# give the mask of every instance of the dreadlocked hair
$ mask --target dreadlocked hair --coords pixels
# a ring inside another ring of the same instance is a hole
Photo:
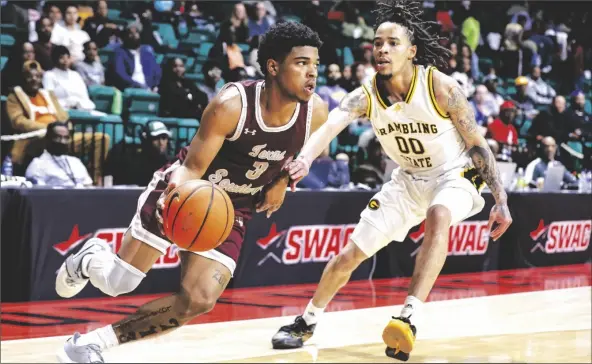
[[[396,23],[405,27],[410,43],[417,46],[417,52],[415,58],[415,63],[425,65],[431,65],[444,68],[448,66],[447,62],[451,54],[449,50],[442,46],[440,42],[446,39],[435,33],[430,32],[432,26],[438,27],[438,23],[433,21],[427,21],[422,19],[423,11],[420,1],[414,0],[382,0],[377,2],[377,7],[373,12],[376,16],[375,32],[382,23],[389,22]]]

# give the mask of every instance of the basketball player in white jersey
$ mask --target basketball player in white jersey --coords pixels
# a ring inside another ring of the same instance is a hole
[[[397,0],[377,4],[377,25],[373,48],[377,71],[373,79],[345,96],[339,107],[331,111],[328,121],[313,134],[297,159],[287,166],[293,181],[297,181],[307,174],[311,163],[334,138],[353,121],[368,116],[375,133],[388,156],[401,166],[392,173],[392,179],[371,199],[349,241],[342,251],[328,263],[315,293],[302,316],[298,316],[292,324],[282,327],[271,341],[275,349],[299,348],[310,338],[324,309],[340,288],[346,284],[354,270],[365,260],[392,241],[403,241],[410,228],[426,220],[424,240],[417,257],[407,297],[400,315],[389,322],[383,332],[387,356],[406,361],[413,348],[422,305],[427,298],[446,260],[450,227],[481,211],[485,204],[479,192],[486,182],[495,200],[489,219],[490,236],[496,241],[513,222],[507,204],[507,199],[493,155],[486,141],[478,131],[473,111],[457,82],[428,65],[445,64],[448,51],[438,44],[440,38],[428,32],[430,23],[423,21],[421,3],[417,1]]]

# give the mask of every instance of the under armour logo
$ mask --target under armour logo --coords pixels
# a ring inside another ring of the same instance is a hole
[[[248,134],[255,135],[256,131],[257,130],[249,130],[247,127],[244,131],[245,134]]]
[[[239,225],[241,227],[245,226],[244,225],[244,221],[243,218],[239,216],[235,216],[235,223]]]

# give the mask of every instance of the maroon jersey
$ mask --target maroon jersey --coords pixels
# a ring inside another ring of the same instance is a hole
[[[260,95],[265,81],[249,81],[230,83],[224,87],[238,87],[242,101],[242,109],[237,127],[233,135],[226,139],[218,153],[202,178],[216,184],[227,192],[233,203],[235,209],[246,208],[254,208],[257,196],[264,186],[270,183],[280,172],[285,163],[293,158],[302,147],[310,135],[313,104],[313,99],[307,102],[298,104],[292,117],[286,125],[279,127],[270,127],[266,125],[262,117],[260,106]],[[185,158],[189,149],[185,146],[178,156],[181,163]]]

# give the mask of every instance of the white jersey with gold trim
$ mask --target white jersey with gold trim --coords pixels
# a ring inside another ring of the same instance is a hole
[[[386,154],[400,166],[403,171],[421,178],[435,178],[455,169],[468,167],[472,164],[469,157],[462,137],[446,114],[440,109],[435,100],[432,81],[432,74],[435,68],[415,65],[411,86],[405,101],[390,104],[386,98],[386,92],[375,75],[371,80],[361,86],[369,99],[368,114],[374,131]]]

